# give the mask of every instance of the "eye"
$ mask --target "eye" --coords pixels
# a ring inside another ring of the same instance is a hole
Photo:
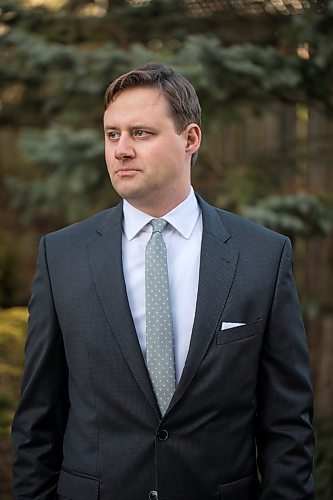
[[[119,137],[119,133],[115,131],[112,130],[107,132],[107,137],[111,140],[113,141],[118,139]]]
[[[151,134],[150,133],[150,132],[140,129],[139,129],[134,132],[134,136],[139,137],[144,137]]]

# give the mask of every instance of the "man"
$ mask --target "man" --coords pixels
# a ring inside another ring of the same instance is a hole
[[[12,426],[15,447],[14,486],[16,499],[131,500],[313,500],[312,460],[313,446],[311,388],[306,340],[291,269],[291,249],[289,239],[205,203],[191,188],[191,170],[200,145],[200,106],[194,89],[186,79],[160,64],[150,63],[120,77],[107,88],[104,120],[106,161],[111,182],[124,201],[116,207],[42,238],[37,271],[32,293],[22,397]]]

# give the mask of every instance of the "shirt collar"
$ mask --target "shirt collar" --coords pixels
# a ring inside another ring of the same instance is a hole
[[[181,234],[184,238],[189,239],[201,212],[192,187],[186,199],[163,217],[167,222]],[[145,230],[145,226],[153,219],[153,217],[135,208],[124,199],[123,206],[123,230],[128,240],[133,239],[141,230]]]

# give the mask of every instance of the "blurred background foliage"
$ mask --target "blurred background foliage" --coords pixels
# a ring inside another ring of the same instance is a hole
[[[290,236],[294,245],[295,271],[306,323],[315,385],[317,446],[316,471],[318,500],[331,500],[333,496],[333,305],[332,283],[333,253],[333,0],[86,0],[0,0],[0,466],[0,499],[10,499],[10,474],[11,454],[9,432],[11,416],[17,401],[26,329],[26,305],[34,272],[38,240],[42,234],[83,218],[116,203],[118,198],[109,184],[103,157],[103,94],[109,82],[121,73],[149,60],[161,60],[187,76],[196,87],[202,104],[204,140],[193,174],[194,186],[208,201],[243,215]]]

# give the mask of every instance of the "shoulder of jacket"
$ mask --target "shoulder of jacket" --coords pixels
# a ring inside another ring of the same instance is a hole
[[[281,241],[285,241],[288,237],[269,228],[261,225],[244,217],[240,215],[216,208],[224,224],[228,230],[232,233],[236,231],[240,232],[244,235],[252,234],[260,237],[272,240]]]
[[[68,239],[77,238],[82,238],[91,236],[95,236],[98,228],[103,227],[111,219],[114,212],[116,211],[117,207],[112,207],[93,215],[85,220],[79,221],[57,230],[49,233],[45,235],[45,239],[50,242],[61,241]]]
[[[215,212],[228,234],[233,238],[243,242],[251,242],[283,245],[289,240],[288,236],[279,233],[273,230],[248,219],[241,215],[233,213],[218,207],[209,204],[199,197],[199,202],[203,211],[207,210]]]

